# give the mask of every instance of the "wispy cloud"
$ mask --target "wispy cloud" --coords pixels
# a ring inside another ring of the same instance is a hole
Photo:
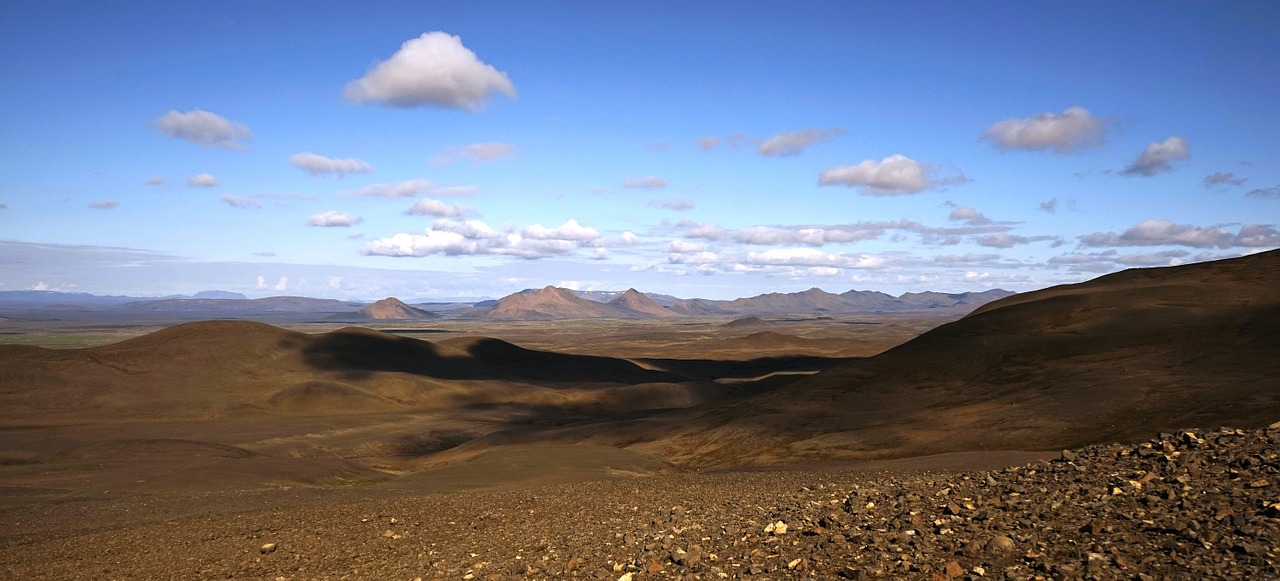
[[[1233,172],[1215,172],[1205,177],[1202,181],[1202,185],[1207,188],[1224,185],[1242,186],[1248,178],[1237,177]]]
[[[304,152],[290,156],[290,161],[294,166],[307,171],[313,177],[331,176],[340,178],[347,174],[370,173],[374,170],[372,166],[363,160],[352,158],[332,158],[308,152]]]
[[[485,142],[447,149],[431,158],[431,164],[439,166],[449,165],[462,162],[483,163],[511,157],[517,149],[514,145],[498,142]]]
[[[260,208],[261,204],[257,201],[253,199],[240,197],[228,194],[224,194],[219,199],[232,207],[245,209],[254,208]]]
[[[102,200],[94,202],[89,204],[89,208],[94,209],[113,209],[119,206],[119,203],[115,200],[107,199]]]
[[[623,187],[633,189],[645,189],[649,190],[666,188],[668,182],[662,178],[654,176],[646,176],[644,177],[635,177],[624,180]]]
[[[431,199],[422,199],[415,202],[405,213],[409,215],[427,215],[444,218],[445,217],[451,218],[468,217],[476,214],[475,210],[456,203],[452,205],[447,204],[439,200]]]
[[[815,128],[811,128],[800,131],[786,131],[780,132],[762,141],[757,147],[756,151],[759,155],[776,157],[797,155],[813,144],[830,141],[834,136],[844,135],[846,131],[840,128],[833,128],[825,131]]]
[[[468,196],[476,194],[480,189],[470,186],[439,186],[433,182],[423,179],[416,179],[399,182],[391,183],[372,184],[358,189],[339,192],[338,195],[345,196],[360,196],[386,198],[398,198],[434,196],[438,197],[449,196]]]
[[[349,227],[363,222],[363,218],[352,216],[332,210],[321,213],[313,214],[307,221],[307,225],[315,227]]]
[[[695,208],[694,202],[684,199],[664,199],[660,200],[653,200],[648,203],[650,207],[667,209],[675,211],[687,211]]]
[[[217,114],[199,109],[193,109],[185,113],[171,110],[153,121],[153,125],[168,136],[207,146],[240,151],[248,149],[247,144],[251,137],[251,131],[247,126],[227,119]]]

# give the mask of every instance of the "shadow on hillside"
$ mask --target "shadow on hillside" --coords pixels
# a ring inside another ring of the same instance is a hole
[[[302,349],[304,362],[319,369],[344,373],[349,379],[363,379],[376,372],[401,372],[441,379],[462,380],[499,380],[558,383],[617,383],[628,384],[753,377],[779,371],[816,371],[832,367],[851,359],[804,356],[766,357],[743,361],[659,359],[641,359],[643,366],[628,360],[607,357],[529,350],[497,339],[477,338],[439,344],[361,329],[348,329],[313,337]]]

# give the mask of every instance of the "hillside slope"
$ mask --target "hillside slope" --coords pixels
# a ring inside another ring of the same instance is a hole
[[[1280,250],[1240,258],[1175,267],[1124,271],[1079,284],[1055,287],[1002,299],[880,355],[825,371],[776,391],[698,413],[687,413],[673,423],[684,427],[644,447],[685,463],[722,465],[901,456],[977,449],[1049,449],[1133,438],[1187,426],[1266,425],[1280,418],[1280,291]]]

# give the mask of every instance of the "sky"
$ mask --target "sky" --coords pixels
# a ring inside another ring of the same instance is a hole
[[[277,2],[262,0],[85,3],[0,1],[0,288],[157,296],[212,290],[364,300],[393,296],[415,300],[491,298],[546,284],[585,290],[626,290],[718,299],[803,289],[962,292],[1000,288],[1023,291],[1085,280],[1124,268],[1175,265],[1280,248],[1280,4],[1267,2],[643,2]]]

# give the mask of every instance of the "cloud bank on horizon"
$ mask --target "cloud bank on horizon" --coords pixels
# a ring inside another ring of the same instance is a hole
[[[1,75],[26,90],[0,94],[6,136],[0,154],[0,290],[45,289],[120,294],[187,293],[214,288],[260,295],[285,293],[342,298],[492,297],[567,280],[584,289],[626,288],[713,299],[809,288],[903,291],[1029,290],[1135,266],[1166,266],[1280,248],[1280,144],[1265,128],[1280,127],[1280,6],[1187,3],[1092,4],[1046,25],[1047,6],[934,6],[906,17],[900,4],[581,6],[509,22],[486,9],[369,3],[356,24],[341,3],[320,2],[301,17],[287,5],[202,2],[165,7],[91,6],[73,13],[34,3],[0,6]],[[723,19],[728,6],[744,18]]]

